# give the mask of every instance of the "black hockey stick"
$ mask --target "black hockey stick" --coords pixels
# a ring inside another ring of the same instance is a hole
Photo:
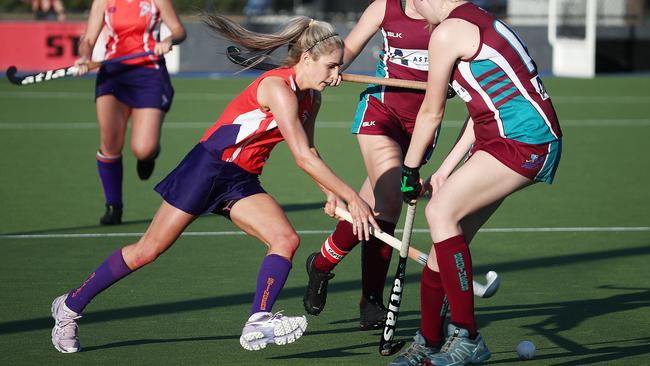
[[[379,347],[379,353],[383,356],[387,356],[392,355],[399,351],[405,344],[404,340],[394,342],[394,337],[404,288],[407,262],[413,224],[415,216],[416,207],[416,203],[409,203],[407,211],[399,256],[399,260],[389,300],[385,324],[381,335]]]
[[[28,74],[20,76],[15,75],[18,73],[16,66],[10,66],[6,71],[6,76],[11,83],[20,86],[34,84],[76,75],[76,66],[71,66],[49,70],[33,74]],[[147,51],[123,56],[100,62],[91,61],[88,66],[89,70],[95,69],[105,64],[115,63],[132,59],[145,56],[152,55],[154,51]]]

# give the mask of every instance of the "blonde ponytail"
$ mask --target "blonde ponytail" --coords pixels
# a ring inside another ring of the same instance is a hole
[[[251,51],[255,51],[261,54],[268,53],[284,45],[288,45],[288,53],[281,65],[286,66],[292,66],[299,62],[300,56],[303,52],[309,52],[316,60],[322,55],[343,47],[343,41],[332,25],[326,22],[319,21],[303,16],[293,18],[285,25],[283,29],[275,33],[269,34],[254,32],[249,30],[220,14],[205,15],[203,21],[209,28],[220,36]],[[253,65],[263,61],[266,56],[262,55],[255,58]]]

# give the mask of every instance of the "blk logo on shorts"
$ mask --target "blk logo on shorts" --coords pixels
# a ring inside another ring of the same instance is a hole
[[[376,125],[376,121],[366,121],[362,123],[362,127],[371,127]]]

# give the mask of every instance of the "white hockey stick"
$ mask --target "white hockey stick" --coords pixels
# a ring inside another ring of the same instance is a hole
[[[473,280],[474,295],[483,298],[488,298],[494,295],[497,291],[500,284],[500,280],[497,273],[494,271],[489,271],[485,276],[487,281],[485,285]],[[384,232],[375,232],[371,226],[371,234],[380,240],[397,250],[401,249],[402,241]],[[408,257],[414,260],[423,266],[427,263],[428,255],[411,246],[410,245],[408,252]],[[336,215],[351,223],[352,222],[352,218],[349,212],[337,206],[336,211]]]

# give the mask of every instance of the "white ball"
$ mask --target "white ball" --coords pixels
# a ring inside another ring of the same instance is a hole
[[[528,360],[533,358],[535,356],[536,350],[535,346],[531,341],[525,340],[519,343],[516,348],[516,351],[520,359],[524,360]]]

